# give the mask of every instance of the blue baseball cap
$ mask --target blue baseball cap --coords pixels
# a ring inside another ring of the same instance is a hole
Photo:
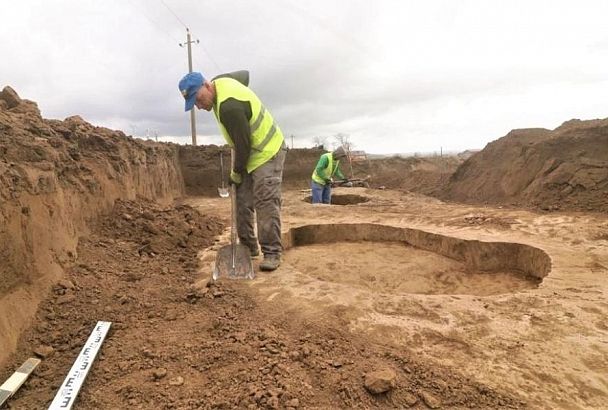
[[[179,89],[181,93],[185,100],[185,111],[190,111],[193,107],[195,103],[197,93],[204,83],[205,79],[201,73],[197,72],[192,72],[187,74],[180,80],[179,85]]]

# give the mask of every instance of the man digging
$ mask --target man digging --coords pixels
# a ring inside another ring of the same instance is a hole
[[[179,83],[179,89],[185,100],[185,110],[189,111],[195,106],[199,109],[213,112],[225,140],[235,150],[235,162],[230,174],[230,183],[236,185],[237,229],[239,240],[249,248],[252,257],[259,255],[258,244],[254,229],[254,211],[257,218],[258,241],[265,258],[260,264],[260,270],[269,271],[277,269],[280,265],[282,253],[280,208],[281,204],[281,187],[284,162],[287,150],[282,133],[272,116],[252,90],[247,87],[249,80],[249,71],[238,71],[218,76],[210,81],[206,80],[201,73],[193,72],[184,76]]]

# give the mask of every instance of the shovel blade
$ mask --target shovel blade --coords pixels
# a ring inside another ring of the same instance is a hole
[[[229,197],[230,190],[227,188],[218,188],[218,192],[220,197],[225,198]]]
[[[233,259],[233,245],[226,245],[219,249],[217,254],[213,276],[215,280],[222,276],[232,279],[254,279],[255,275],[251,259],[249,248],[242,244],[236,244],[235,247],[234,262]]]

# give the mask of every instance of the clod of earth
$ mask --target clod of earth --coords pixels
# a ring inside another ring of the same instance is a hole
[[[365,374],[364,379],[364,386],[370,393],[375,394],[380,394],[385,393],[393,389],[396,385],[396,373],[391,369],[383,369],[370,372]]]

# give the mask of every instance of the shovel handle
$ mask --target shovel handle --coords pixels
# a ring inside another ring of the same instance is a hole
[[[222,189],[224,189],[225,188],[224,183],[224,173],[223,158],[223,154],[220,150],[220,178]]]
[[[236,259],[237,232],[237,208],[236,199],[237,193],[236,184],[232,183],[231,186],[231,233],[232,255],[232,268],[235,269]],[[231,170],[234,169],[235,163],[235,152],[234,147],[231,151]]]

